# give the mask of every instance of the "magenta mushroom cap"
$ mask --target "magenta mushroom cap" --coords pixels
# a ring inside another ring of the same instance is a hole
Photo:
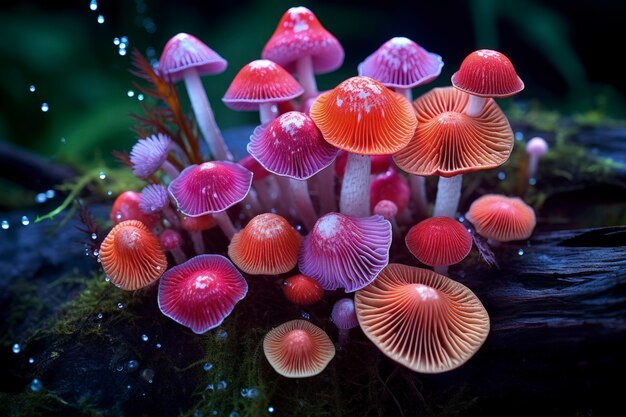
[[[180,33],[170,39],[166,44],[159,60],[159,71],[162,75],[169,76],[172,81],[176,82],[184,78],[184,72],[189,69],[194,68],[200,75],[211,74],[217,74],[223,72],[227,66],[227,61],[192,34]]]
[[[303,180],[308,179],[331,164],[337,156],[338,149],[327,143],[311,118],[305,114],[294,110],[283,114],[269,123],[259,126],[254,130],[247,148],[249,153],[268,171],[280,176],[286,176],[294,179]]]
[[[378,175],[370,182],[370,205],[373,210],[379,201],[384,200],[388,200],[392,201],[396,204],[398,213],[404,212],[407,208],[409,203],[411,191],[408,182],[403,176],[399,175],[395,169],[390,167],[386,172]]]
[[[357,291],[372,282],[389,261],[389,249],[392,241],[391,224],[381,216],[377,215],[359,218],[332,212],[320,218],[304,241],[299,254],[299,266],[300,272],[316,280],[325,290],[334,290],[340,288],[344,288],[346,292]]]
[[[148,214],[159,212],[169,204],[169,196],[166,188],[160,184],[149,184],[141,192],[141,197],[138,206],[143,213]]]
[[[213,161],[187,167],[170,184],[168,188],[169,193],[176,203],[179,211],[186,216],[195,217],[223,211],[244,199],[250,190],[253,174],[248,170],[239,164],[225,161]]]
[[[441,56],[429,52],[413,41],[404,37],[395,37],[385,43],[358,66],[358,74],[371,77],[377,80],[387,87],[407,89],[422,85],[432,81],[440,74],[443,64]]]
[[[144,139],[140,139],[132,148],[130,154],[130,160],[133,172],[138,178],[146,179],[156,172],[166,160],[172,145],[171,139],[166,135],[160,133],[150,136]]]
[[[344,59],[344,51],[338,40],[323,27],[315,15],[305,7],[291,7],[282,17],[274,33],[262,51],[262,57],[277,63],[291,73],[296,72],[297,60],[307,56],[312,56],[313,69],[315,73],[324,73],[332,71],[340,67]]]
[[[166,271],[160,279],[158,294],[158,302],[161,312],[168,317],[185,326],[190,328],[194,333],[201,334],[220,325],[225,318],[231,313],[237,303],[246,296],[248,288],[246,281],[231,261],[220,255],[199,255]]]
[[[173,229],[165,229],[159,236],[159,241],[163,249],[167,251],[170,251],[183,245],[183,238],[179,232]]]
[[[342,298],[335,303],[332,310],[331,317],[332,320],[339,329],[350,329],[358,326],[358,318],[357,318],[355,305],[353,300],[349,298]]]

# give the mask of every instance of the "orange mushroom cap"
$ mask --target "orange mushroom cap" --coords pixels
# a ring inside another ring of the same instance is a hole
[[[136,290],[147,286],[157,280],[165,271],[167,267],[167,261],[166,256],[158,240],[141,221],[134,220],[128,220],[118,224],[111,230],[102,243],[100,248],[99,257],[105,273],[113,284],[124,290]]]
[[[308,305],[313,304],[321,300],[324,294],[324,290],[314,279],[302,274],[297,274],[285,280],[282,287],[283,293],[290,302],[299,305]]]
[[[281,325],[268,332],[264,339],[263,344],[264,353],[270,364],[280,375],[290,378],[300,378],[313,376],[322,372],[335,354],[335,347],[326,333],[320,328],[304,320],[292,320]]]
[[[475,171],[495,168],[507,161],[513,148],[514,140],[513,132],[505,115],[492,99],[487,100],[483,108],[477,116],[471,117],[463,113],[470,96],[452,87],[434,89],[415,100],[413,104],[417,115],[418,126],[412,139],[406,147],[394,155],[394,161],[401,169],[409,173],[423,176],[436,175],[448,177]]]
[[[507,197],[502,195],[488,194],[479,198],[472,203],[465,217],[476,227],[476,232],[482,236],[498,241],[503,242],[527,239],[532,233],[536,224],[536,219],[534,210],[522,200],[517,197]]]
[[[406,235],[405,242],[410,252],[422,263],[431,266],[443,266],[452,265],[461,262],[470,252],[472,245],[472,240],[471,236],[465,227],[457,220],[444,216],[438,216],[426,219],[413,226]]]
[[[311,106],[309,114],[319,128],[327,142],[346,151],[362,155],[375,155],[392,154],[405,147],[413,135],[417,122],[414,111],[408,101],[403,95],[393,92],[374,79],[364,76],[348,78],[334,89],[320,95]]]
[[[277,214],[265,213],[256,216],[246,225],[244,229],[234,235],[228,248],[228,254],[235,265],[248,274],[261,275],[274,275],[287,272],[294,268],[297,262],[299,249],[302,241],[301,235],[291,226],[287,220]]]
[[[441,373],[457,368],[471,358],[484,342],[490,329],[489,316],[482,304],[472,291],[463,285],[444,276],[429,270],[398,264],[389,264],[372,284],[356,292],[355,303],[360,326],[369,339],[388,357],[416,372],[427,373]]]

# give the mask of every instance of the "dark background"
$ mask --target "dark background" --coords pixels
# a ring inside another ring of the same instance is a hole
[[[128,150],[134,142],[129,114],[141,112],[133,76],[129,73],[130,55],[120,56],[112,39],[126,35],[129,39],[129,49],[136,48],[157,58],[164,43],[177,32],[187,32],[197,36],[230,62],[226,73],[204,79],[218,122],[223,129],[241,124],[256,124],[258,119],[255,113],[236,113],[225,107],[220,100],[235,73],[246,63],[257,58],[284,11],[291,6],[305,5],[314,11],[324,26],[338,38],[346,50],[345,63],[339,71],[317,77],[320,89],[330,88],[355,73],[357,64],[392,36],[406,36],[443,57],[445,64],[442,74],[434,83],[413,91],[416,96],[433,86],[449,84],[449,77],[468,53],[480,47],[499,49],[511,59],[527,87],[515,100],[566,113],[600,110],[611,116],[624,119],[624,97],[626,90],[623,67],[616,64],[626,32],[622,21],[626,13],[624,2],[604,0],[590,2],[515,0],[426,1],[369,0],[356,2],[336,1],[202,1],[100,0],[97,11],[90,11],[89,0],[77,1],[5,1],[0,8],[0,139],[32,150],[54,160],[84,166],[99,158],[110,159],[111,149]],[[51,107],[46,114],[39,109],[44,101]],[[96,23],[99,13],[106,19],[103,24]],[[500,103],[506,109],[512,100],[504,100]],[[136,90],[133,98],[127,96],[128,89]],[[607,52],[609,46],[619,47],[619,51]],[[37,86],[34,93],[28,92],[31,84]]]

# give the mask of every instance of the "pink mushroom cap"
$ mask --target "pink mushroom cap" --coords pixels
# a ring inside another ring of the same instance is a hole
[[[358,319],[356,314],[356,310],[354,302],[351,298],[342,298],[335,303],[332,309],[331,318],[332,320],[339,329],[350,329],[358,326]]]
[[[231,261],[220,255],[200,255],[170,269],[161,277],[158,294],[159,307],[162,313],[196,333],[201,334],[220,325],[225,318],[231,313],[237,302],[244,298],[247,293],[248,286],[244,278]]]
[[[185,70],[195,68],[200,75],[211,74],[217,74],[223,72],[227,66],[227,61],[192,34],[180,33],[170,39],[166,44],[159,60],[159,72],[164,75],[169,76],[173,82],[177,82],[183,78]]]
[[[399,175],[395,169],[391,168],[384,173],[378,175],[371,181],[370,188],[370,205],[372,210],[380,200],[388,200],[392,201],[396,204],[398,213],[402,213],[408,206],[410,198],[410,188],[407,181],[403,176]]]

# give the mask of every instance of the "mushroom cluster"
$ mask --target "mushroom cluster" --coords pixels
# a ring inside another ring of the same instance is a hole
[[[308,8],[295,6],[285,12],[259,58],[242,67],[223,94],[223,104],[234,110],[259,110],[261,124],[251,133],[245,156],[232,153],[220,132],[199,76],[224,72],[228,62],[196,37],[181,32],[165,45],[157,70],[142,69],[155,88],[145,92],[165,101],[169,113],[146,118],[152,130],[134,145],[127,161],[136,176],[146,181],[143,191],[127,191],[117,198],[110,213],[114,226],[100,248],[100,262],[111,282],[127,292],[158,284],[158,305],[163,314],[199,334],[218,327],[248,293],[248,283],[280,283],[285,303],[307,307],[328,298],[326,315],[308,321],[285,317],[283,323],[269,323],[262,348],[271,367],[288,379],[319,375],[335,356],[335,349],[347,349],[349,329],[358,328],[388,357],[416,372],[434,373],[452,370],[470,359],[486,339],[491,325],[486,310],[471,289],[449,277],[448,266],[460,263],[473,250],[472,230],[456,218],[464,175],[501,166],[510,156],[514,142],[508,119],[493,98],[509,97],[524,88],[509,59],[499,51],[481,50],[469,54],[452,78],[452,86],[432,89],[413,100],[412,89],[434,80],[441,72],[444,60],[406,37],[395,37],[382,45],[358,66],[358,74],[320,94],[314,74],[336,70],[343,63],[344,49]],[[520,199],[487,194],[472,203],[465,217],[489,243],[527,239],[535,228],[535,211]],[[184,80],[194,119],[185,118],[174,82]],[[427,176],[438,176],[438,189],[432,217],[425,186]],[[409,253],[424,267],[389,263]],[[328,333],[337,335],[336,347]]]

